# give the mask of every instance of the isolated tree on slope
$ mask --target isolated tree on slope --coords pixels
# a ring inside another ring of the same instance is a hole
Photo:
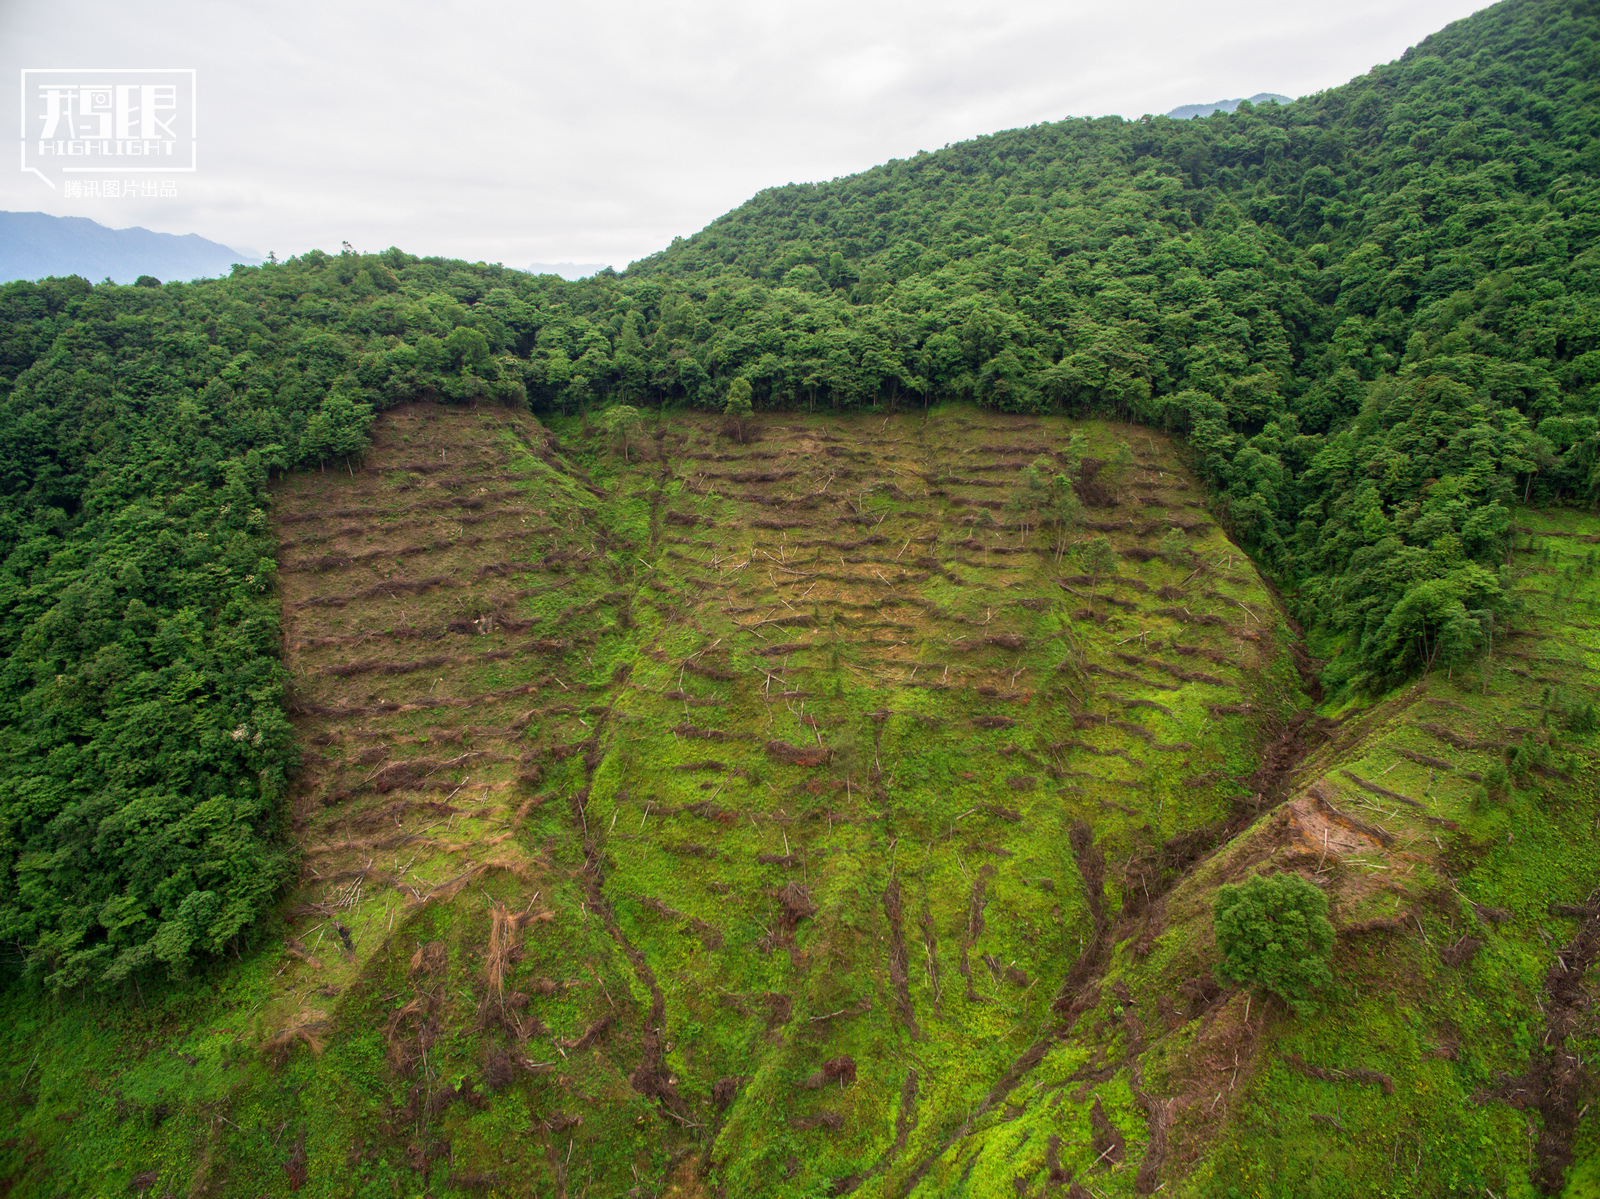
[[[638,436],[643,426],[643,418],[636,408],[626,405],[617,405],[607,409],[599,420],[608,437],[615,442],[620,443],[626,463],[628,460],[628,447],[630,438]]]
[[[1275,992],[1301,1015],[1310,1015],[1316,1010],[1309,991],[1333,981],[1325,959],[1333,944],[1334,930],[1327,918],[1328,898],[1319,888],[1296,874],[1279,873],[1270,877],[1252,876],[1241,884],[1220,887],[1214,911],[1214,926],[1221,957],[1217,975],[1226,980]]]
[[[729,419],[725,431],[731,430],[731,435],[742,444],[745,440],[746,424],[753,411],[752,386],[747,378],[740,376],[732,381],[724,408],[724,415]]]

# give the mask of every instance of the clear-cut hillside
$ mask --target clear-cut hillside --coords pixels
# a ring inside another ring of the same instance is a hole
[[[1374,703],[1307,712],[1298,644],[1268,588],[1221,531],[1171,442],[1125,426],[982,415],[964,407],[854,421],[785,415],[726,430],[721,419],[670,416],[617,438],[572,418],[549,428],[511,411],[420,405],[385,414],[364,465],[297,473],[278,484],[279,585],[301,763],[288,816],[305,868],[259,950],[94,1027],[14,1004],[3,1027],[15,1102],[0,1161],[13,1194],[864,1195],[1250,1193],[1360,1179],[1353,1192],[1435,1193],[1442,1178],[1507,1194],[1591,1172],[1595,832],[1593,519],[1521,512],[1508,575],[1523,607],[1472,671],[1439,671]],[[1298,1016],[1268,993],[1218,985],[1210,916],[1218,885],[1277,870],[1300,874],[1326,891],[1338,937],[1319,1012]],[[1077,518],[1052,525],[1052,469],[1076,458]]]
[[[264,1037],[280,1057],[315,1040],[325,1064],[361,1049],[386,1063],[361,1092],[369,1114],[425,1160],[433,1138],[484,1175],[528,1168],[530,1193],[611,1160],[681,1179],[720,1179],[737,1193],[914,1186],[1007,1103],[1090,1131],[1106,1103],[1132,1134],[1142,1121],[1124,1082],[1098,1101],[1037,1088],[1111,1046],[1094,1034],[1047,1053],[1095,1002],[1112,941],[1205,848],[1252,810],[1260,746],[1300,709],[1286,628],[1267,590],[1210,517],[1169,442],[1145,431],[954,411],[845,422],[789,417],[754,422],[742,438],[701,417],[663,420],[622,441],[575,429],[562,453],[532,420],[416,405],[383,417],[364,471],[300,474],[279,493],[286,637],[299,729],[310,749],[295,805],[308,861],[285,980]],[[1048,478],[1076,431],[1081,521],[1049,525],[1029,464]],[[531,1112],[537,1152],[474,1132],[509,1103]],[[345,1135],[309,1138],[308,1170],[334,1170],[351,1150]]]

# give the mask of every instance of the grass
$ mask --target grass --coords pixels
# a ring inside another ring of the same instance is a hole
[[[1433,1194],[1473,1188],[1529,1194],[1527,1117],[1503,1083],[1537,1064],[1550,951],[1576,931],[1547,904],[1581,902],[1595,883],[1592,737],[1563,732],[1566,711],[1592,695],[1588,544],[1584,518],[1525,514],[1527,612],[1484,669],[1313,718],[1292,661],[1293,632],[1249,562],[1209,518],[1176,445],[1148,430],[944,408],[919,416],[765,418],[742,444],[705,416],[667,417],[622,455],[577,419],[543,428],[526,415],[417,406],[385,415],[364,471],[288,479],[280,493],[286,645],[307,759],[290,801],[306,869],[275,923],[206,977],[105,1001],[8,995],[0,1080],[12,1097],[0,1167],[15,1194],[827,1194],[1039,1194],[1071,1177],[1096,1194]],[[1314,877],[1334,900],[1338,986],[1312,1019],[1211,981],[1210,896],[1218,884],[1277,867]],[[1016,499],[1025,465],[1074,434],[1100,468],[1098,499],[1062,542]],[[1474,744],[1529,742],[1522,773],[1485,795],[1504,749],[1459,750],[1425,724]],[[1592,1125],[1578,1124],[1577,1149],[1593,1158]]]

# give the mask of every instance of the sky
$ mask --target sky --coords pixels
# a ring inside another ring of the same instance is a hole
[[[114,200],[71,198],[17,167],[0,168],[0,209],[92,217],[105,225],[199,235],[258,254],[387,248],[519,266],[570,261],[624,266],[696,231],[766,187],[832,178],[983,134],[1073,116],[1138,115],[1269,91],[1299,97],[1344,83],[1483,5],[1469,0],[1122,0],[590,0],[586,3],[392,0],[383,6],[339,0],[153,0],[113,6],[99,0],[0,0],[0,62],[10,128],[20,130],[22,68],[193,68],[198,82],[198,170],[174,179],[173,195]]]

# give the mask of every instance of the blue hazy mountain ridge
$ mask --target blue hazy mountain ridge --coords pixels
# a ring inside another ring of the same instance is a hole
[[[536,275],[557,275],[569,281],[574,281],[586,278],[606,269],[608,264],[598,263],[573,263],[569,262],[549,263],[535,262],[528,265],[525,269],[528,273]]]
[[[1247,99],[1253,106],[1268,103],[1287,104],[1292,102],[1293,98],[1285,95],[1273,93],[1259,93],[1250,97],[1220,101],[1212,103],[1194,104],[1177,107],[1164,114],[1171,118],[1184,119],[1209,116],[1217,112],[1233,113]]]
[[[184,280],[228,274],[234,264],[258,265],[261,259],[194,234],[180,235],[156,232],[140,227],[113,229],[85,217],[60,217],[38,212],[0,212],[0,282],[78,275],[95,282],[108,278],[119,284],[130,284],[143,274],[165,281]]]

